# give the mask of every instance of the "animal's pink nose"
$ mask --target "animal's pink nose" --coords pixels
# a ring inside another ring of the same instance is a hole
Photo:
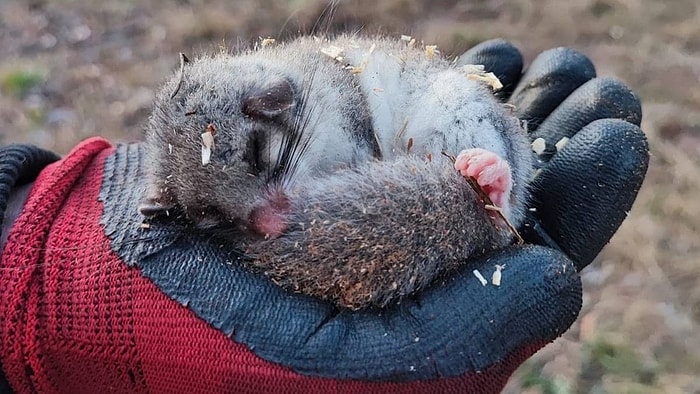
[[[290,210],[291,206],[289,199],[283,192],[279,191],[270,194],[264,203],[253,210],[250,215],[249,222],[252,229],[259,234],[268,238],[275,238],[281,235],[287,229],[287,216]]]

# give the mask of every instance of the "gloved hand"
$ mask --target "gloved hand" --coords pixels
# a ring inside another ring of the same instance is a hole
[[[619,81],[608,78],[595,78],[594,66],[587,57],[569,48],[556,48],[539,54],[521,78],[522,59],[517,49],[503,40],[496,39],[485,42],[469,50],[458,59],[458,64],[486,64],[505,84],[500,96],[514,107],[518,117],[524,121],[533,141],[539,139],[543,144],[538,163],[540,170],[533,192],[535,213],[522,230],[532,243],[556,247],[572,259],[579,271],[589,264],[616,231],[631,207],[646,172],[648,161],[648,148],[645,136],[638,127],[641,122],[641,106],[638,97]]]
[[[638,126],[642,114],[636,97],[620,82],[595,78],[593,67],[586,57],[565,48],[542,53],[521,78],[522,59],[519,52],[503,41],[489,41],[463,54],[460,63],[484,64],[505,82],[502,97],[513,105],[534,136],[545,140],[530,218],[521,230],[529,244],[509,247],[477,261],[424,292],[382,311],[345,311],[303,295],[286,293],[262,276],[249,273],[236,264],[237,252],[211,243],[175,220],[144,227],[137,206],[144,190],[143,148],[138,144],[113,146],[101,139],[87,140],[62,160],[47,167],[37,179],[23,211],[15,223],[0,262],[0,350],[0,363],[15,391],[97,392],[107,388],[120,392],[498,392],[518,365],[569,328],[581,306],[581,285],[577,271],[588,265],[617,229],[634,200],[645,173],[648,159],[646,140]],[[502,268],[500,285],[482,284],[473,272],[479,272],[490,282],[498,264]],[[571,140],[557,152],[555,145],[564,135]]]

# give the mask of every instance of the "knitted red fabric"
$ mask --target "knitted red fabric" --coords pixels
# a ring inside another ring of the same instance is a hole
[[[409,393],[432,392],[440,393],[499,392],[517,366],[545,343],[539,343],[521,348],[502,361],[480,372],[457,377],[408,383],[347,381],[304,376],[262,359],[194,315],[192,311],[168,298],[136,268],[130,268],[113,253],[99,223],[102,207],[98,199],[105,159],[113,150],[107,141],[96,138],[85,141],[62,160],[47,167],[37,180],[22,214],[15,223],[3,255],[0,273],[0,315],[5,318],[0,324],[0,360],[7,378],[18,393],[44,392],[49,393],[137,393],[141,392],[162,393]],[[137,226],[141,223],[124,223],[123,226]]]

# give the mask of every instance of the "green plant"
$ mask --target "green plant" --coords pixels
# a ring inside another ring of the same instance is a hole
[[[4,93],[19,98],[25,97],[32,88],[44,82],[44,75],[38,72],[29,70],[15,70],[4,75],[0,81],[0,85]]]

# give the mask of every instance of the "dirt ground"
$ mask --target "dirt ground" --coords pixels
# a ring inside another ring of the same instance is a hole
[[[330,28],[409,34],[438,45],[445,53],[457,54],[481,40],[501,36],[518,45],[528,62],[541,50],[566,45],[589,55],[601,76],[617,76],[640,94],[644,109],[643,127],[649,139],[652,153],[649,173],[638,199],[625,223],[596,261],[582,273],[585,290],[584,306],[577,323],[561,338],[528,361],[511,380],[506,392],[585,393],[700,393],[700,165],[700,5],[694,0],[657,1],[653,0],[492,0],[460,1],[342,1]],[[322,0],[264,1],[203,0],[94,2],[86,0],[1,0],[0,5],[0,143],[31,142],[64,153],[87,136],[100,135],[118,141],[140,139],[155,89],[176,68],[180,51],[193,54],[268,36],[282,38],[311,30],[326,6]]]

